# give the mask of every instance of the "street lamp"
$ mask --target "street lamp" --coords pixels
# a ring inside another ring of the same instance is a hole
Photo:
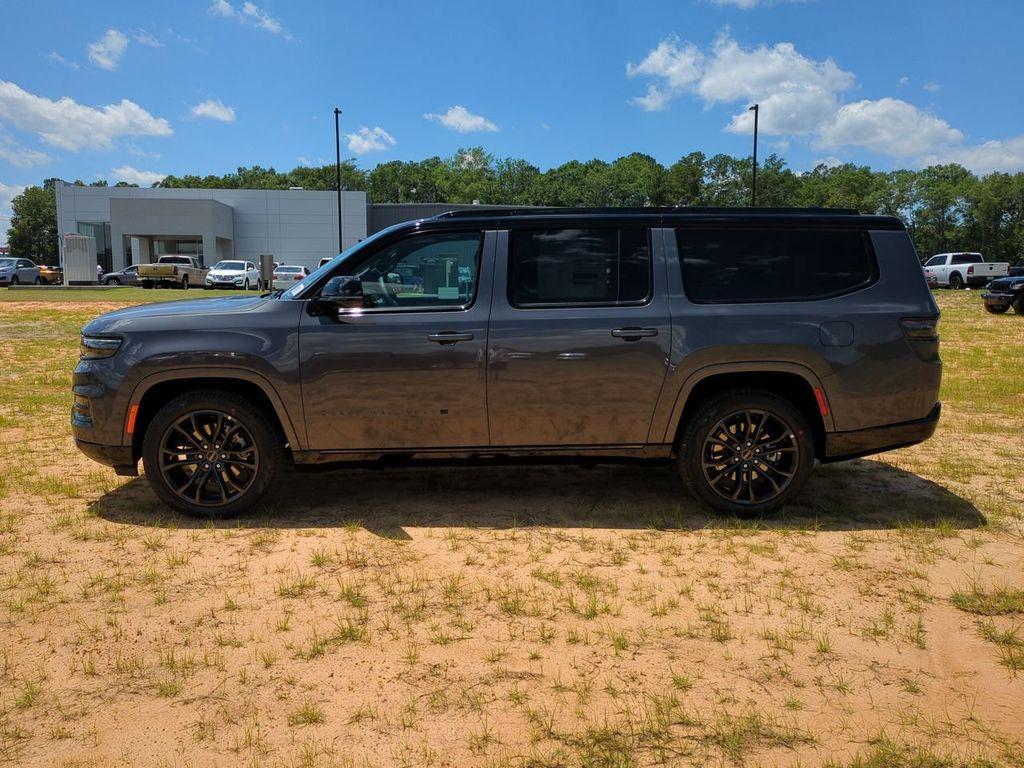
[[[336,135],[336,178],[337,200],[338,230],[338,253],[342,252],[342,205],[341,182],[340,159],[340,140],[339,119],[341,112],[340,108],[335,107],[334,111]]]
[[[754,131],[753,154],[753,171],[752,182],[751,207],[756,207],[756,193],[757,171],[757,152],[758,128],[759,104],[755,104],[747,109],[754,112]]]

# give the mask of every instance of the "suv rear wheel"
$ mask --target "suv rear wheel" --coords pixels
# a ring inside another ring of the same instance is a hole
[[[953,273],[949,279],[949,287],[954,290],[959,290],[964,288],[964,283],[963,279],[959,273]]]
[[[143,460],[147,478],[159,498],[173,508],[189,515],[223,517],[244,513],[254,507],[269,489],[283,461],[283,444],[267,417],[245,398],[215,390],[189,392],[173,400],[159,410],[148,427],[143,441]]]
[[[678,458],[681,475],[688,491],[718,511],[736,515],[745,515],[769,512],[779,508],[800,492],[814,465],[813,439],[806,419],[792,403],[774,394],[758,390],[735,390],[710,399],[699,406],[684,428]]]

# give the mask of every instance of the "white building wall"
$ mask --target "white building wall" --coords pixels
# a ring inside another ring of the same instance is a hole
[[[58,229],[62,243],[64,234],[77,234],[77,222],[111,222],[110,199],[116,197],[159,199],[213,199],[233,208],[234,236],[234,258],[256,261],[261,253],[272,253],[278,262],[315,267],[321,258],[337,254],[337,192],[305,190],[167,189],[160,188],[84,187],[58,183],[57,190]],[[343,247],[347,248],[367,236],[367,201],[365,192],[342,192]],[[204,258],[209,266],[217,259],[216,253],[207,253]],[[166,233],[144,233],[158,235]]]

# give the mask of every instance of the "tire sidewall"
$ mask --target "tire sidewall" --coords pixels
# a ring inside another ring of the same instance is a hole
[[[142,457],[147,479],[158,497],[169,506],[188,515],[204,517],[221,518],[239,515],[251,510],[267,492],[282,463],[283,446],[281,441],[265,415],[243,398],[214,391],[202,391],[185,394],[171,401],[155,414],[144,435]],[[254,439],[259,455],[259,467],[255,481],[240,497],[223,506],[211,507],[190,503],[176,494],[167,484],[159,468],[159,456],[163,435],[172,424],[190,412],[203,410],[221,411],[243,423]]]
[[[687,489],[693,495],[717,511],[740,517],[758,515],[776,510],[798,495],[812,472],[815,458],[813,435],[806,419],[797,407],[779,396],[764,391],[751,390],[727,393],[709,400],[698,408],[684,428],[678,452],[679,469]],[[738,411],[747,409],[762,410],[773,414],[789,424],[797,438],[799,462],[796,473],[782,494],[759,504],[740,504],[727,500],[715,492],[705,478],[702,467],[702,449],[708,433],[720,420]]]

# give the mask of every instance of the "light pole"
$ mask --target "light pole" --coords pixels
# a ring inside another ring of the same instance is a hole
[[[758,123],[759,111],[759,104],[755,104],[747,109],[754,112],[754,131],[753,154],[753,169],[752,182],[751,207],[756,207],[757,160]]]
[[[340,159],[340,139],[339,120],[341,111],[337,106],[334,110],[336,137],[336,178],[337,200],[338,230],[338,253],[342,252],[342,205],[341,182]]]

